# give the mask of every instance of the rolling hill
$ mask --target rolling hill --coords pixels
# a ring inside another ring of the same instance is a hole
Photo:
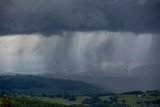
[[[49,95],[55,95],[63,93],[66,93],[76,95],[92,94],[97,93],[102,93],[105,91],[97,87],[87,83],[79,81],[75,81],[71,80],[63,79],[52,78],[39,76],[29,75],[2,75],[4,76],[0,76],[0,90],[3,91],[3,90],[8,91],[12,93],[18,93],[28,95],[26,94],[30,95],[34,93],[34,95],[40,95],[44,94]]]

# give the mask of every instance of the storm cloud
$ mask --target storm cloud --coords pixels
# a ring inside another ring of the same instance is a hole
[[[160,4],[159,0],[66,0],[9,0],[0,0],[0,35],[11,34],[22,34],[41,33],[45,35],[49,35],[53,33],[61,33],[64,31],[91,31],[100,30],[121,31],[145,32],[150,32],[150,31],[154,32],[160,30],[160,20],[159,22],[160,17],[159,13],[160,9]]]

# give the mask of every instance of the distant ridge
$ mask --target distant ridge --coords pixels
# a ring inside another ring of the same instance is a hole
[[[66,79],[61,79],[45,77],[32,75],[3,75],[1,76],[0,77],[0,89],[1,91],[5,90],[6,91],[10,91],[15,93],[19,93],[28,94],[33,93],[36,95],[46,94],[47,95],[54,95],[62,93],[67,93],[71,94],[76,95],[93,94],[100,93],[106,92],[105,91],[97,87],[87,83],[79,81],[68,80]]]

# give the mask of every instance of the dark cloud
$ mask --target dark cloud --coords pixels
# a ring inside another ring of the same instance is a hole
[[[0,0],[0,34],[3,35],[7,34],[28,33],[45,33],[43,34],[59,33],[63,31],[84,31],[107,30],[115,30],[136,31],[144,32],[147,31],[158,31],[160,28],[160,15],[158,14],[160,10],[160,4],[159,0],[66,0],[22,0]]]
[[[6,31],[16,33],[16,32],[23,33],[36,33],[34,32],[46,33],[59,32],[63,30],[84,30],[102,28],[107,26],[108,24],[102,13],[100,12],[96,9],[88,4],[86,3],[90,3],[83,0],[68,0],[66,3],[66,0],[22,0],[24,1],[16,0],[12,0],[14,3],[6,9],[2,10],[1,21],[3,22],[1,25],[1,31],[2,33]],[[8,2],[7,4],[3,3],[2,9],[5,5],[8,5]],[[5,15],[2,14],[5,13]]]

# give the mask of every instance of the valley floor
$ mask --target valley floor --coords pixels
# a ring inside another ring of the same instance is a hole
[[[0,107],[160,107],[160,96],[151,95],[147,93],[144,93],[139,95],[135,94],[119,94],[115,95],[97,96],[77,96],[74,101],[71,101],[67,99],[63,98],[59,98],[55,97],[56,98],[44,97],[31,97],[21,98],[15,99],[17,98],[7,97],[5,100],[5,97],[1,97],[0,102]],[[10,103],[10,106],[7,106],[3,103]]]

